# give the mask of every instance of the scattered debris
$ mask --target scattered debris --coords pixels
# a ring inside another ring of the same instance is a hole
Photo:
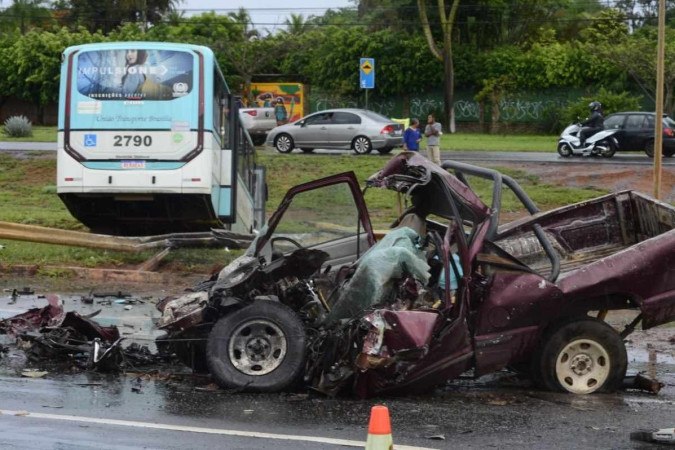
[[[632,376],[628,376],[624,378],[623,383],[623,387],[626,389],[634,389],[643,390],[653,394],[658,394],[665,385],[657,380],[651,379],[645,376],[641,373],[636,374],[638,375]]]
[[[23,377],[32,378],[41,378],[47,375],[49,373],[46,371],[42,371],[31,369],[26,369],[21,372],[21,376]]]
[[[437,434],[439,435],[435,435],[427,436],[426,439],[433,440],[437,440],[442,441],[446,440],[446,439],[445,435],[441,434]]]
[[[667,444],[671,444],[675,445],[675,428],[663,428],[665,429],[653,430],[639,430],[630,434],[630,439],[636,441],[649,442],[654,443]]]

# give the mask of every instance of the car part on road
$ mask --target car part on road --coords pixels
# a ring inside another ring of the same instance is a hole
[[[260,300],[244,307],[220,319],[210,333],[206,350],[208,366],[213,377],[224,388],[237,389],[246,388],[253,391],[268,392],[278,391],[288,387],[297,380],[304,366],[305,350],[305,334],[303,325],[298,316],[288,307],[278,302],[267,300]]]
[[[643,390],[649,392],[653,394],[658,394],[665,385],[659,381],[648,378],[639,372],[637,375],[625,377],[623,381],[623,388],[628,389],[634,389]]]
[[[630,437],[631,440],[645,442],[664,444],[670,444],[675,445],[675,428],[663,428],[665,429],[653,430],[639,430],[635,432],[631,432]]]

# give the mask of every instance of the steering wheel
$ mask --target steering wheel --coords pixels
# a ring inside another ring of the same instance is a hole
[[[282,236],[279,236],[275,237],[270,240],[270,244],[272,248],[273,251],[275,242],[280,241],[286,241],[291,243],[300,249],[304,247],[300,244],[300,243],[293,239],[288,237]]]

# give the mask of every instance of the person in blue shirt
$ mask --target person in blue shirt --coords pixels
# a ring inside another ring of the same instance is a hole
[[[409,128],[405,130],[403,137],[403,149],[406,151],[419,151],[419,143],[421,140],[421,134],[419,130],[419,120],[413,117],[410,122]]]

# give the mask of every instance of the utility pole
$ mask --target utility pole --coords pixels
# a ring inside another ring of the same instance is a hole
[[[657,75],[655,119],[654,160],[654,165],[653,176],[654,184],[653,195],[656,199],[660,199],[661,194],[662,162],[663,126],[664,81],[665,36],[665,0],[659,0],[658,21],[657,66]]]

